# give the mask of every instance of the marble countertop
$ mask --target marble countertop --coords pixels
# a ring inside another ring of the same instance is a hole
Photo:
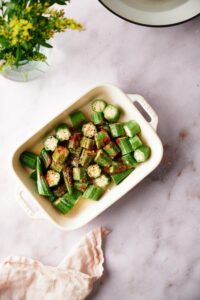
[[[84,0],[80,9],[80,0],[73,0],[68,9],[69,15],[75,17],[85,23],[87,30],[81,33],[71,32],[58,35],[55,40],[55,47],[53,51],[53,63],[49,72],[37,80],[27,83],[16,83],[0,77],[0,117],[1,123],[0,132],[1,148],[0,161],[1,165],[0,170],[1,180],[0,237],[1,241],[0,254],[1,259],[11,254],[28,256],[50,265],[56,265],[80,237],[94,227],[100,225],[107,226],[112,232],[107,239],[105,247],[106,262],[104,278],[89,299],[104,300],[169,300],[200,300],[200,157],[199,153],[200,109],[200,19],[196,17],[193,21],[174,27],[157,29],[141,27],[126,22],[109,13],[98,1]],[[128,93],[138,93],[143,95],[157,112],[159,116],[158,132],[164,144],[164,157],[161,165],[135,188],[114,205],[88,225],[73,232],[61,232],[45,220],[33,220],[28,218],[16,201],[16,178],[11,174],[10,163],[13,150],[22,140],[63,109],[77,97],[93,86],[105,82],[115,84]]]

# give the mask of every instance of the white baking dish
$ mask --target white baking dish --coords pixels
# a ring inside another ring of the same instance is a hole
[[[66,230],[71,230],[76,229],[84,225],[93,219],[118,200],[157,167],[162,158],[163,150],[162,144],[156,132],[158,118],[156,114],[142,96],[138,95],[126,95],[119,89],[111,85],[101,85],[92,89],[75,101],[60,114],[51,121],[18,147],[13,156],[12,165],[14,171],[21,183],[21,187],[18,194],[18,199],[30,217],[37,218],[46,218],[50,220],[61,229]],[[136,168],[122,183],[117,186],[112,186],[98,202],[81,199],[76,206],[71,212],[64,216],[58,213],[52,205],[44,198],[37,194],[34,184],[30,179],[26,171],[21,165],[19,161],[19,157],[22,152],[26,150],[39,151],[41,148],[41,143],[44,137],[59,123],[67,120],[70,113],[77,109],[81,109],[89,116],[90,103],[93,99],[98,97],[102,98],[111,103],[116,104],[123,108],[124,112],[121,121],[135,119],[140,124],[144,141],[150,146],[152,151],[150,159]],[[133,103],[138,101],[152,120],[148,123]]]

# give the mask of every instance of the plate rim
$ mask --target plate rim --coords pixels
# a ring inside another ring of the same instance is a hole
[[[142,23],[134,21],[124,17],[123,16],[119,14],[114,11],[103,2],[103,0],[98,0],[101,4],[102,5],[109,11],[116,16],[130,23],[138,25],[145,27],[160,28],[166,27],[170,27],[183,24],[192,20],[200,16],[200,12],[192,17],[176,23],[165,24],[163,25],[154,25]]]

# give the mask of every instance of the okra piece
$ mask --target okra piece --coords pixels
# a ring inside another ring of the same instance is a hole
[[[80,142],[82,137],[82,133],[81,132],[77,132],[72,135],[71,136],[69,140],[68,146],[69,150],[74,149],[74,150],[80,147]]]
[[[85,198],[91,200],[92,200],[96,201],[100,199],[103,194],[104,190],[101,187],[93,185],[89,185],[85,192],[84,191],[83,198]]]
[[[108,124],[102,124],[104,125],[99,125],[98,128],[99,131],[101,131],[105,132],[110,133],[110,128]]]
[[[126,170],[127,170],[127,165],[122,162],[117,161],[113,161],[112,164],[109,169],[109,174],[115,174],[120,173]]]
[[[79,197],[81,196],[81,192],[77,191],[75,191],[73,195],[71,195],[67,193],[61,197],[56,200],[53,204],[55,208],[63,214],[65,214],[69,212],[74,206],[76,202],[77,202]]]
[[[69,117],[71,121],[72,125],[74,128],[78,128],[82,126],[83,124],[87,122],[85,115],[80,111],[77,111],[69,115]]]
[[[110,138],[107,132],[103,131],[100,131],[100,133],[99,131],[95,137],[95,139],[96,145],[98,149],[102,148],[107,144],[110,142]]]
[[[99,125],[104,123],[104,116],[102,112],[95,112],[91,115],[91,119],[92,121],[95,125]]]
[[[62,184],[53,189],[53,193],[57,198],[61,197],[67,192],[66,185],[64,184]]]
[[[59,141],[63,142],[61,141],[68,141],[71,135],[71,133],[67,125],[68,124],[63,123],[61,124],[59,124],[56,129],[56,137]]]
[[[53,170],[48,170],[45,177],[47,182],[48,186],[51,187],[57,186],[60,180],[60,174],[57,172]]]
[[[50,151],[53,152],[56,148],[58,144],[58,139],[53,136],[49,136],[45,139],[44,144],[44,149],[45,147],[46,151]]]
[[[100,99],[97,99],[93,101],[91,106],[93,111],[96,112],[103,112],[107,105],[107,104],[104,100]]]
[[[83,192],[87,189],[88,185],[88,183],[86,182],[78,182],[78,181],[74,183],[74,188],[79,191],[82,192]]]
[[[90,150],[94,149],[95,145],[95,141],[92,139],[85,137],[84,136],[81,140],[81,143],[80,144],[82,148],[88,149]]]
[[[141,129],[139,125],[136,121],[132,120],[130,121],[129,121],[125,124],[124,125],[124,129],[127,135],[127,136],[132,137],[138,134],[139,132],[140,134]]]
[[[135,150],[134,155],[134,157],[138,163],[146,161],[150,156],[150,148],[148,146],[142,145],[142,146]]]
[[[98,165],[104,167],[108,167],[112,164],[112,160],[111,158],[104,150],[100,149],[99,151],[98,149],[96,156],[94,160]]]
[[[103,148],[106,153],[113,159],[120,153],[120,149],[119,148],[116,144],[116,143],[112,141]]]
[[[69,149],[68,151],[67,147],[63,146],[58,146],[55,150],[52,155],[52,158],[54,162],[61,165],[64,164],[69,154]]]
[[[125,135],[125,131],[122,123],[117,123],[113,124],[108,125],[110,126],[110,130],[113,137],[115,138]]]
[[[128,169],[130,170],[126,170],[122,172],[117,174],[113,174],[111,177],[114,183],[117,185],[123,181],[133,170],[134,169]]]
[[[129,140],[133,150],[134,151],[141,146],[142,146],[142,142],[138,136],[136,134],[136,136],[129,138]]]
[[[34,169],[35,169],[37,160],[37,155],[33,153],[26,151],[24,152],[20,155],[19,161],[20,159],[21,164],[29,168]]]
[[[93,160],[96,154],[95,151],[86,149],[83,149],[82,153],[81,154],[79,162],[81,166],[86,167],[90,166],[89,165]]]
[[[83,182],[87,181],[87,174],[85,168],[81,167],[77,167],[73,168],[73,180]]]
[[[51,156],[48,151],[47,152],[45,148],[43,148],[40,153],[40,155],[41,161],[42,161],[45,168],[48,169],[51,164],[52,160]]]
[[[37,188],[39,195],[45,196],[49,197],[53,195],[53,194],[48,185],[46,181],[45,177],[42,172],[42,166],[41,161],[39,157],[37,157],[36,169],[37,175]]]
[[[119,108],[113,105],[109,104],[110,105],[107,105],[103,112],[104,114],[104,118],[110,122],[110,123],[114,123],[118,121],[120,117],[121,112],[120,112]]]
[[[50,168],[55,171],[60,173],[62,170],[64,166],[64,164],[62,164],[52,161]]]
[[[95,185],[99,186],[99,187],[104,189],[108,186],[110,182],[110,178],[104,174],[102,174],[102,175],[94,180]]]
[[[72,152],[75,152],[71,154],[70,164],[74,167],[78,167],[79,163],[80,156],[82,149],[83,148],[78,148]]]
[[[97,132],[97,130],[95,126],[92,122],[91,122],[84,124],[82,127],[82,131],[84,136],[88,138],[91,138],[95,136]]]
[[[124,155],[132,152],[133,151],[128,137],[121,137],[123,138],[118,138],[117,137],[116,142],[120,149],[122,153],[122,155]]]
[[[34,171],[30,174],[30,178],[36,182],[37,180],[37,173],[38,172]]]
[[[62,173],[63,175],[64,180],[67,190],[70,195],[73,194],[73,182],[72,167],[68,166],[65,166]]]
[[[130,154],[127,154],[123,156],[122,157],[122,161],[126,164],[128,168],[135,168],[137,166],[137,162],[133,156],[133,155],[129,153]]]
[[[100,176],[101,172],[101,167],[100,169],[99,165],[95,164],[91,165],[87,168],[87,173],[90,178],[96,178]]]

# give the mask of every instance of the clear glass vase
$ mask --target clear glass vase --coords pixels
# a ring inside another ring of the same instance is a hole
[[[51,49],[49,48],[41,48],[40,51],[42,53],[48,58],[45,62],[39,61],[29,61],[31,62],[26,61],[22,61],[20,62],[18,67],[14,66],[10,66],[5,68],[2,73],[2,75],[6,78],[14,81],[23,82],[34,80],[42,75],[47,72],[50,66]]]

